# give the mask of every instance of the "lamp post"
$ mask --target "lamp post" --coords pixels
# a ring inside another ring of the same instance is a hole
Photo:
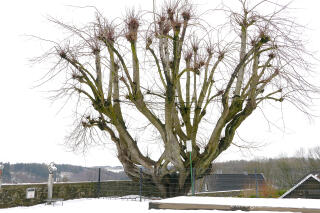
[[[0,164],[0,189],[1,191],[2,181],[2,171],[4,167],[4,166],[1,162]]]
[[[48,166],[49,173],[48,182],[48,200],[51,200],[52,199],[53,185],[53,174],[57,169],[54,163],[55,162],[51,162]]]
[[[192,161],[192,142],[193,141],[189,140],[187,141],[186,142],[187,152],[191,153],[190,154],[190,167],[191,183],[192,191],[192,195],[194,195],[194,183],[193,176]]]

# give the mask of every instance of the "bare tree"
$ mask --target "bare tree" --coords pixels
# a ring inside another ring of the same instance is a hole
[[[318,171],[319,173],[320,167],[320,146],[315,146],[317,147],[311,148],[308,150],[308,165],[311,169],[312,167],[312,171]]]
[[[54,48],[43,57],[55,57],[58,61],[47,77],[51,80],[58,74],[67,76],[56,97],[77,97],[79,122],[75,129],[68,139],[74,147],[88,146],[99,139],[105,140],[100,133],[106,133],[116,146],[119,158],[128,176],[138,180],[140,167],[143,167],[143,178],[152,182],[158,187],[163,196],[170,196],[186,193],[190,188],[189,158],[186,149],[186,140],[192,140],[192,161],[197,170],[196,176],[200,177],[211,168],[212,162],[231,145],[237,129],[254,111],[258,106],[263,109],[270,102],[280,103],[286,100],[305,113],[312,96],[318,90],[306,80],[310,70],[310,64],[305,58],[308,54],[301,39],[302,26],[295,23],[293,17],[286,16],[287,6],[264,0],[257,1],[238,0],[238,9],[233,10],[226,6],[207,12],[205,18],[214,19],[215,15],[225,15],[226,24],[211,26],[205,22],[203,16],[199,16],[195,6],[186,1],[170,1],[154,12],[140,12],[130,11],[124,19],[107,20],[98,10],[96,20],[83,27],[76,27],[53,18],[49,20],[68,30],[71,34],[64,41],[55,43]],[[134,110],[148,122],[146,126],[139,126],[143,122],[136,122],[135,126],[142,128],[150,128],[163,149],[158,159],[152,159],[148,151],[146,155],[140,150],[143,139],[137,140],[134,135],[137,128],[131,128],[129,123]],[[260,13],[261,8],[274,8],[270,13]]]

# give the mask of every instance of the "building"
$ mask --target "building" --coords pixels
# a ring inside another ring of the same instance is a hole
[[[299,179],[298,183],[281,196],[281,198],[303,198],[320,199],[320,172],[314,172],[307,175],[300,180]]]
[[[258,189],[256,190],[262,189],[262,188],[266,183],[265,179],[263,175],[264,174],[213,174],[204,177],[203,182],[201,188],[201,192],[211,192],[232,191],[240,191],[250,189]]]

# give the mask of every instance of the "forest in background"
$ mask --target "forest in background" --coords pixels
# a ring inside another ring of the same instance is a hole
[[[32,163],[15,163],[17,164],[4,163],[3,175],[2,175],[4,183],[38,183],[47,182],[48,178],[48,169],[46,164]],[[77,166],[65,164],[56,164],[57,170],[54,177],[56,182],[67,182],[90,181],[98,181],[99,167],[87,167]],[[101,181],[106,180],[126,180],[128,179],[124,172],[118,170],[121,170],[121,167],[110,167],[106,166],[101,168],[101,176],[100,174]],[[116,170],[118,172],[112,172]]]
[[[213,172],[216,173],[263,173],[267,182],[273,186],[279,189],[286,189],[290,188],[296,184],[300,179],[304,177],[308,174],[312,172],[316,172],[320,173],[320,146],[314,148],[308,149],[301,149],[297,151],[293,157],[281,156],[277,158],[263,159],[259,159],[248,161],[243,160],[239,161],[232,161],[215,163],[213,167]]]
[[[287,189],[293,186],[302,178],[311,172],[320,172],[320,146],[308,150],[302,149],[296,152],[295,157],[290,157],[282,156],[277,158],[263,159],[259,159],[248,161],[243,160],[222,162],[217,162],[213,164],[212,173],[234,174],[245,173],[263,173],[268,183],[279,189]],[[128,178],[121,168],[123,167],[111,167],[107,166],[95,167],[86,167],[63,164],[58,164],[55,178],[57,182],[91,181],[98,181],[98,171],[101,167],[101,181],[108,180],[127,180]],[[4,163],[3,176],[3,183],[33,183],[46,182],[48,178],[48,170],[46,164],[30,163],[18,163],[16,164]]]

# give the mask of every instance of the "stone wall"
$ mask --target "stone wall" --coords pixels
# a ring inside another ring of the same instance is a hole
[[[61,198],[65,200],[71,199],[100,197],[117,196],[134,195],[138,195],[140,187],[139,183],[130,181],[105,181],[100,183],[100,187],[98,182],[90,182],[68,183],[55,183],[53,189],[53,198]],[[41,184],[29,184],[7,185],[3,185],[0,191],[0,208],[4,208],[20,206],[29,206],[44,203],[47,198],[47,192],[48,188],[46,183]],[[159,196],[159,192],[155,187],[149,184],[143,184],[142,195],[150,197],[153,196]],[[28,188],[35,188],[35,198],[31,199],[26,199],[26,192]]]

